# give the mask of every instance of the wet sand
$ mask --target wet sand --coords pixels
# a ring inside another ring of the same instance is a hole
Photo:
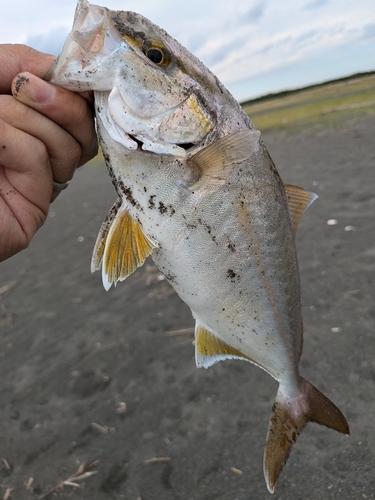
[[[116,197],[104,166],[94,163],[78,172],[74,181],[52,206],[49,218],[28,249],[0,265],[0,498],[38,499],[77,471],[80,464],[93,464],[90,474],[77,482],[81,487],[66,485],[45,498],[156,500],[370,499],[375,497],[375,392],[374,271],[375,245],[374,145],[375,127],[373,118],[347,121],[342,128],[289,135],[284,132],[264,133],[264,140],[285,183],[297,184],[320,195],[303,217],[296,237],[301,276],[304,325],[304,349],[300,365],[301,374],[337,404],[348,419],[352,433],[349,438],[311,423],[297,441],[272,498],[266,489],[262,470],[263,448],[277,384],[267,373],[243,361],[225,361],[207,370],[197,370],[194,363],[193,322],[190,312],[150,261],[124,282],[105,293],[99,272],[91,276],[89,268],[91,253],[100,224]]]

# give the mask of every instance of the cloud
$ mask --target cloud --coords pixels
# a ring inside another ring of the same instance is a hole
[[[322,7],[324,5],[328,4],[329,2],[329,0],[314,0],[306,5],[304,8],[304,9],[309,10],[311,10]]]
[[[367,40],[375,37],[375,23],[370,23],[372,24],[368,24],[363,27],[363,32],[361,38],[365,40]]]
[[[253,7],[246,13],[240,16],[239,20],[241,24],[245,24],[254,23],[258,21],[263,17],[265,9],[266,9],[266,4],[267,3],[263,2]]]
[[[38,35],[34,35],[27,37],[26,44],[40,51],[52,54],[57,55],[61,52],[62,48],[69,31],[65,28],[59,27],[47,33]]]

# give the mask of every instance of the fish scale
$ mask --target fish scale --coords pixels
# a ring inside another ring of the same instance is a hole
[[[302,323],[298,266],[294,238],[301,215],[317,196],[296,186],[283,184],[257,130],[231,95],[207,68],[167,33],[136,13],[114,11],[79,0],[75,20],[62,52],[46,77],[52,82],[74,91],[94,90],[98,137],[118,198],[101,227],[94,250],[91,271],[102,270],[103,284],[108,289],[134,272],[150,255],[184,302],[189,306],[195,319],[195,356],[197,366],[207,368],[219,361],[227,359],[247,360],[265,370],[280,383],[269,423],[263,465],[268,490],[272,492],[298,435],[311,420],[348,435],[349,428],[345,418],[337,407],[299,374],[298,364],[302,348]]]

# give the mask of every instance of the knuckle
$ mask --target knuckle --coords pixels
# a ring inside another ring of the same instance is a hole
[[[71,119],[77,124],[83,124],[91,120],[91,112],[86,101],[82,97],[77,94],[73,94],[73,100],[71,108]]]
[[[67,152],[67,159],[73,163],[77,164],[81,156],[81,147],[79,143],[73,138],[72,139],[69,150]]]
[[[97,139],[95,135],[89,146],[84,150],[83,151],[81,159],[79,165],[80,166],[84,164],[92,159],[97,156],[99,149],[98,143]]]
[[[81,157],[81,149],[80,145],[70,134],[66,133],[65,137],[59,144],[60,148],[50,153],[51,165],[57,181],[64,182],[70,180],[77,165]]]
[[[42,165],[49,165],[49,156],[48,151],[46,146],[41,140],[34,138],[33,145],[33,160],[34,162],[38,162]]]

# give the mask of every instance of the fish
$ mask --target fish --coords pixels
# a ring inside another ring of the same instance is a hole
[[[141,15],[133,12],[115,11],[80,0],[77,5],[73,26],[61,53],[45,78],[52,83],[74,91],[90,91],[94,94],[97,133],[107,167],[117,194],[117,199],[101,226],[92,257],[91,272],[101,270],[105,290],[132,274],[150,256],[180,297],[190,308],[195,321],[195,359],[197,367],[209,368],[219,361],[229,359],[245,360],[258,366],[277,380],[279,384],[269,423],[264,454],[263,467],[267,488],[272,493],[296,439],[308,422],[315,422],[349,436],[349,426],[343,414],[329,399],[300,375],[298,366],[302,350],[303,329],[301,311],[300,282],[294,236],[302,214],[317,196],[296,186],[283,183],[258,131],[231,94],[207,67],[163,30]]]

